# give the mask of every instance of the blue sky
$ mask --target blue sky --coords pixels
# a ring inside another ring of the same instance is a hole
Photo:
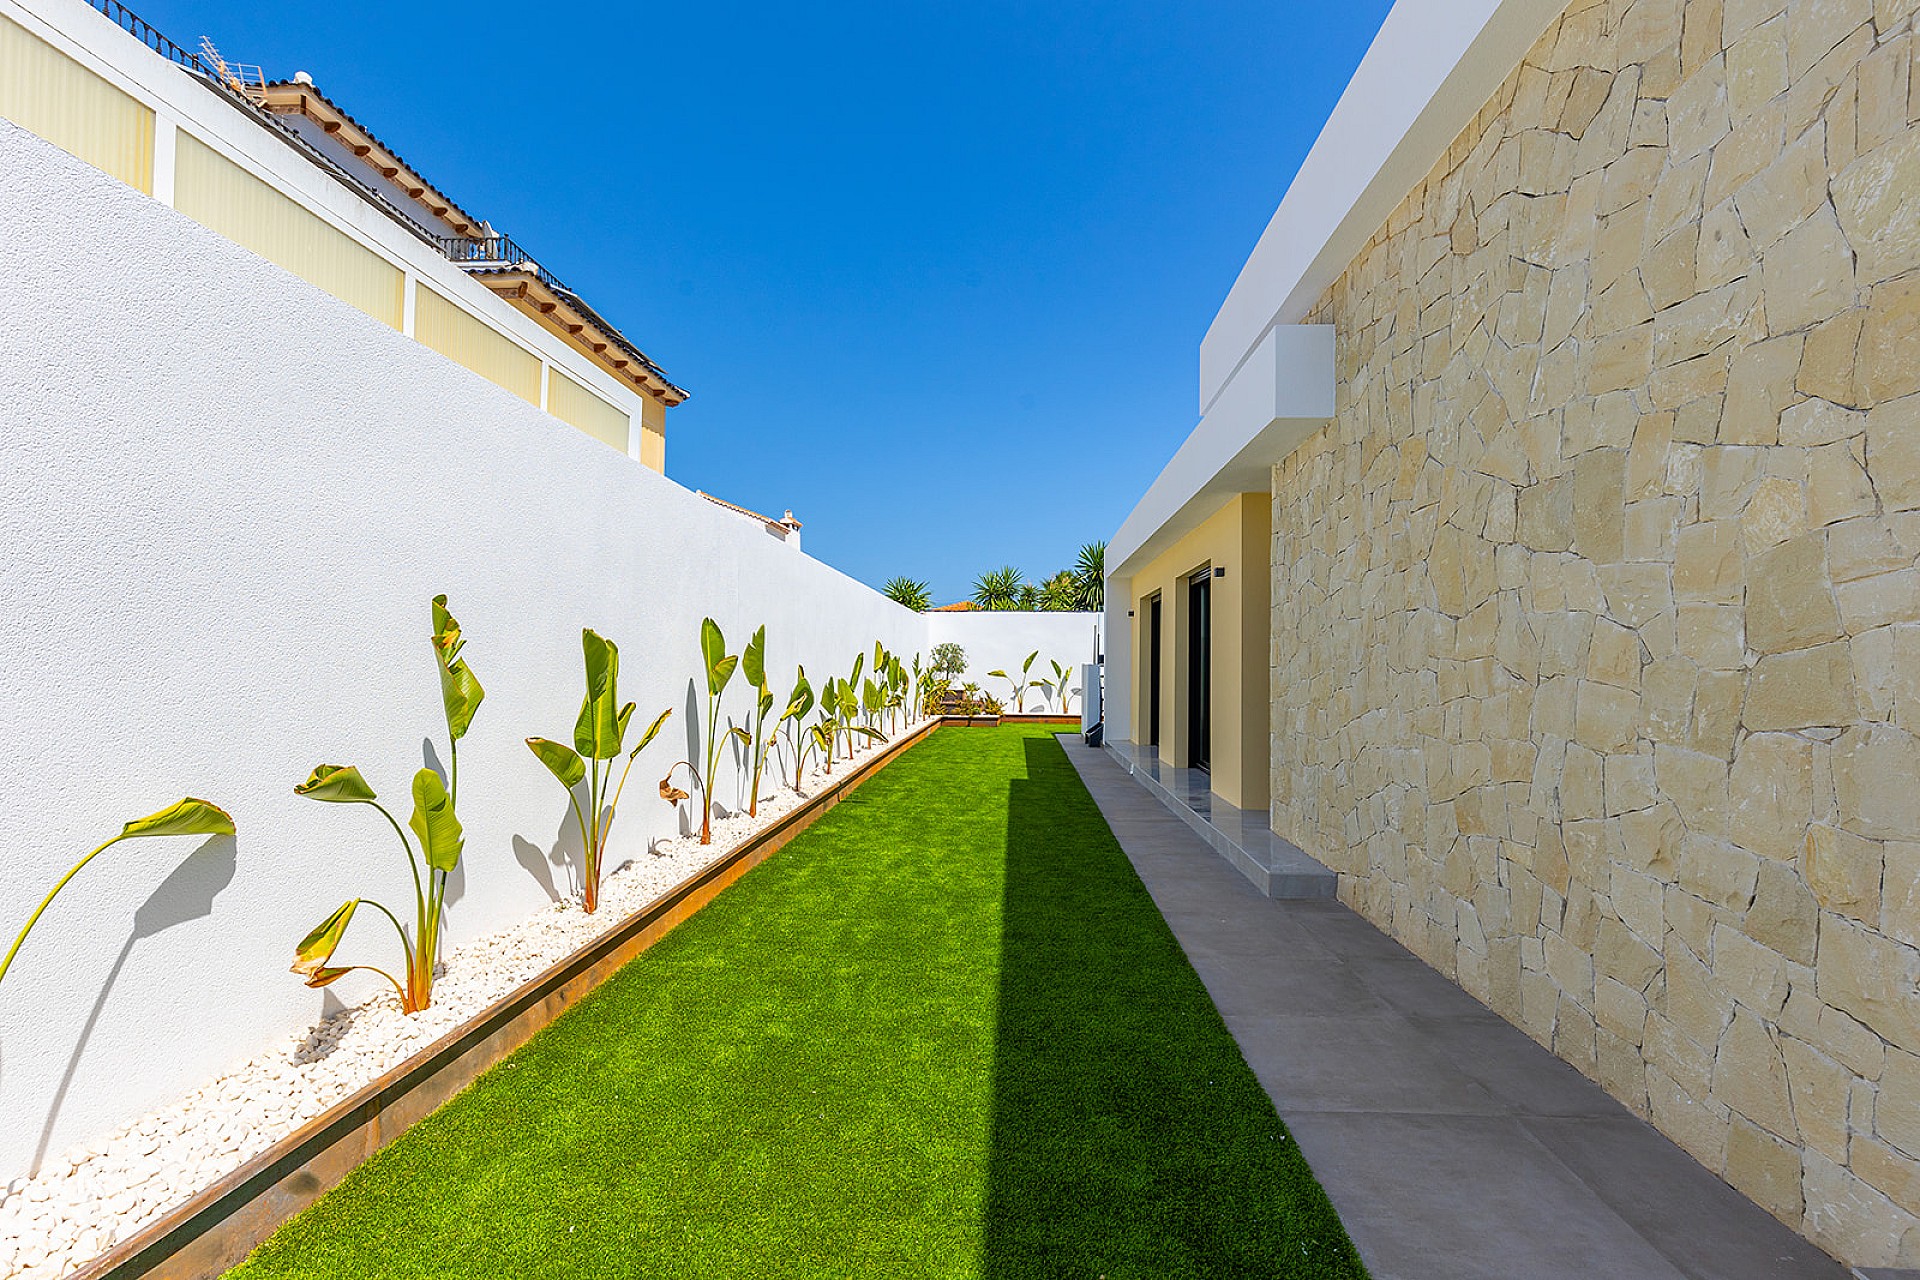
[[[1109,536],[1194,423],[1200,336],[1389,7],[1385,0],[1338,5],[1224,2],[765,6],[752,4],[276,5],[230,0],[137,0],[139,12],[184,46],[210,35],[230,61],[262,64],[271,77],[302,70],[465,207],[523,243],[694,393],[668,416],[670,476],[774,515],[791,506],[813,554],[872,584],[898,573],[930,581],[941,602],[965,596],[979,572],[1009,562],[1036,578],[1071,561],[1081,543]]]

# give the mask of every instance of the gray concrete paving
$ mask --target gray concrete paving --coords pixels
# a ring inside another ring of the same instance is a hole
[[[1678,1280],[1846,1280],[1846,1269],[1743,1197],[1600,1089],[1335,900],[1269,900],[1103,752],[1064,734],[1060,740],[1328,1193],[1375,1280]]]

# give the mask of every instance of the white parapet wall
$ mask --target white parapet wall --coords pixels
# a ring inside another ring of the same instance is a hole
[[[1009,682],[988,674],[997,668],[1015,676],[1028,655],[1039,652],[1028,675],[1031,680],[1052,679],[1051,661],[1071,670],[1069,714],[1078,714],[1082,705],[1080,666],[1096,660],[1104,620],[1102,614],[1071,612],[968,611],[927,614],[927,650],[947,641],[961,644],[968,662],[960,681],[975,681],[985,691],[999,698],[1009,712],[1060,712],[1059,698],[1036,686],[1025,691],[1022,708],[1012,705]]]
[[[169,1100],[316,1018],[335,996],[306,989],[287,971],[295,942],[342,900],[365,894],[404,909],[412,892],[407,862],[377,813],[297,798],[291,790],[318,762],[355,763],[405,818],[411,774],[446,751],[429,630],[429,597],[447,591],[487,697],[458,755],[466,857],[450,898],[450,945],[501,928],[544,906],[569,875],[553,858],[572,821],[566,796],[522,743],[529,734],[569,739],[582,694],[580,630],[589,625],[621,645],[621,687],[643,722],[670,706],[675,719],[637,765],[609,856],[615,867],[679,825],[654,786],[672,762],[696,750],[700,618],[715,616],[735,649],[763,622],[780,705],[797,662],[818,679],[880,640],[904,656],[926,651],[926,621],[131,188],[0,119],[0,237],[9,259],[0,286],[0,727],[15,763],[0,775],[0,946],[61,872],[126,820],[195,794],[232,811],[238,839],[125,842],[88,866],[41,921],[0,990],[0,1179]],[[1032,642],[957,618],[970,648],[994,666],[1025,644],[1079,663],[1091,644],[1086,622],[1038,619]],[[358,923],[341,957],[393,963],[396,940]],[[335,989],[357,1002],[379,981],[353,974]],[[737,679],[726,710],[741,716],[748,701]]]

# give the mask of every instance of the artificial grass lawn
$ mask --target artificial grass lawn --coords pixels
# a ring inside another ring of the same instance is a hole
[[[1341,1225],[1064,753],[1043,726],[943,729],[892,763],[810,829],[275,1235],[234,1277],[563,1276],[1325,1277],[1365,1275]]]

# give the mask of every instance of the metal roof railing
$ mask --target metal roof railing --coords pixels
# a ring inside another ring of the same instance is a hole
[[[117,0],[87,0],[91,6],[154,51],[183,67],[200,75],[211,76],[211,71],[197,54],[185,50]]]

